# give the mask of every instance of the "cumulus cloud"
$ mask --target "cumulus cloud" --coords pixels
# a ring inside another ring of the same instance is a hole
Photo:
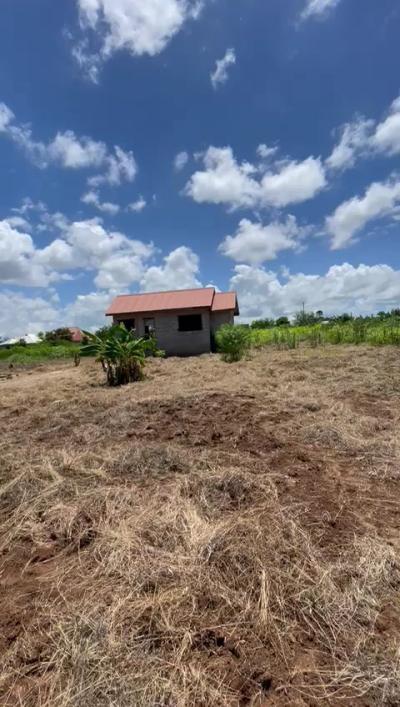
[[[94,291],[88,294],[79,294],[76,299],[59,312],[59,320],[65,325],[78,326],[85,330],[92,331],[111,322],[105,317],[105,313],[112,300],[116,295],[121,294],[121,290],[110,291]]]
[[[137,200],[129,204],[127,208],[128,211],[139,213],[144,210],[145,207],[146,209],[147,204],[146,200],[140,195]]]
[[[97,82],[100,65],[118,51],[124,50],[135,56],[146,55],[155,56],[161,52],[189,19],[197,19],[202,5],[202,0],[130,0],[78,0],[81,26],[84,36],[77,44],[73,53],[75,58],[91,79]],[[94,41],[95,49],[90,48],[89,38]]]
[[[238,262],[256,265],[276,258],[279,252],[289,249],[296,249],[299,245],[299,237],[302,231],[293,216],[289,216],[284,222],[275,221],[265,225],[259,222],[252,222],[246,219],[241,220],[235,235],[226,237],[219,247],[220,252]]]
[[[350,168],[355,164],[357,157],[365,151],[369,143],[372,133],[374,125],[374,121],[365,119],[360,117],[342,127],[340,140],[333,150],[326,162],[327,166],[332,169],[339,170]]]
[[[355,117],[354,121],[345,124],[340,130],[340,138],[332,153],[326,161],[327,167],[333,170],[343,170],[354,166],[357,160],[362,157],[372,157],[378,154],[389,156],[400,154],[400,97],[391,104],[386,116],[380,122],[360,116]]]
[[[306,5],[302,13],[302,19],[317,18],[323,18],[327,16],[329,12],[339,5],[340,0],[307,0]]]
[[[287,274],[287,278],[283,283],[275,272],[247,265],[237,265],[234,270],[234,274],[230,281],[230,287],[237,291],[241,314],[245,320],[264,317],[292,316],[302,307],[303,301],[308,310],[323,310],[327,315],[348,312],[364,314],[397,306],[400,299],[400,271],[385,265],[366,266],[361,264],[358,268],[346,263],[333,266],[323,275]]]
[[[7,337],[17,337],[32,333],[36,334],[40,331],[51,329],[59,325],[62,321],[58,310],[49,300],[42,297],[28,297],[20,293],[11,291],[0,291],[0,335]]]
[[[229,48],[222,59],[216,61],[216,65],[215,70],[211,72],[210,77],[211,83],[214,89],[216,89],[221,85],[225,84],[229,77],[228,71],[231,66],[235,65],[236,61],[236,56],[234,48]]]
[[[389,155],[395,155],[400,153],[400,96],[391,104],[387,117],[378,124],[371,141],[373,148],[381,153],[385,153]]]
[[[111,202],[101,202],[98,191],[90,190],[81,197],[81,201],[86,204],[94,206],[98,210],[109,214],[114,215],[118,213],[120,209],[119,205]]]
[[[180,171],[185,167],[189,160],[189,156],[188,152],[184,151],[181,151],[175,156],[174,161],[174,167],[176,171]]]
[[[18,224],[4,220],[0,222],[0,283],[7,285],[19,285],[37,287],[46,287],[53,278],[51,273],[46,270],[41,264],[35,261],[35,247],[31,235],[16,228]]]
[[[334,213],[326,219],[326,225],[327,231],[332,237],[331,245],[332,249],[339,249],[347,246],[354,242],[354,236],[369,223],[377,219],[397,214],[397,207],[400,202],[400,179],[393,179],[390,181],[381,183],[377,182],[370,186],[363,197],[355,197],[339,205]]]
[[[185,246],[180,246],[165,257],[162,265],[149,267],[144,274],[141,280],[141,289],[144,291],[157,291],[201,287],[201,283],[198,278],[199,270],[199,258],[191,249]]]
[[[21,230],[23,224],[5,220],[0,222],[0,283],[8,285],[16,285],[34,287],[46,287],[50,284],[62,279],[69,279],[83,271],[94,272],[96,285],[104,289],[123,287],[140,280],[146,268],[146,264],[156,251],[153,244],[130,238],[119,232],[106,230],[99,219],[80,221],[70,223],[61,215],[45,215],[56,216],[49,227],[60,229],[59,236],[55,238],[44,248],[36,247],[32,237],[26,230]]]
[[[137,165],[133,153],[129,151],[125,151],[117,145],[110,151],[104,142],[94,140],[87,136],[78,136],[72,131],[58,132],[50,142],[46,143],[34,139],[30,127],[15,122],[15,117],[11,110],[3,103],[0,106],[0,131],[10,138],[17,146],[21,148],[32,162],[43,170],[52,164],[68,169],[102,169],[102,173],[91,177],[89,183],[93,188],[105,182],[111,185],[118,185],[124,181],[132,182],[137,172]]]
[[[199,203],[225,204],[230,208],[282,207],[311,199],[326,186],[325,170],[319,158],[310,157],[302,161],[279,161],[261,172],[253,165],[247,162],[237,163],[231,147],[221,148],[209,147],[203,158],[204,170],[195,172],[185,187],[186,194]]]

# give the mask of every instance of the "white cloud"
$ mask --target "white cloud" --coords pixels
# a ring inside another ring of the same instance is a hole
[[[246,219],[241,220],[235,235],[226,237],[219,247],[220,252],[238,262],[256,265],[260,264],[267,260],[274,260],[280,251],[288,249],[296,249],[299,245],[298,237],[302,234],[294,216],[289,216],[285,222],[274,221],[265,226],[258,222],[254,223]]]
[[[202,4],[201,0],[130,0],[78,0],[82,30],[86,33],[91,32],[98,44],[98,51],[90,51],[87,35],[76,45],[74,55],[79,64],[87,73],[89,77],[96,81],[101,64],[119,50],[126,50],[132,55],[148,55],[153,56],[159,54],[189,19],[198,17]]]
[[[1,291],[0,294],[0,334],[9,337],[19,337],[31,333],[37,334],[40,331],[52,329],[60,324],[59,311],[54,307],[52,303],[41,297],[27,297],[20,293],[16,292]]]
[[[8,285],[19,285],[37,287],[47,286],[52,279],[50,273],[41,265],[35,261],[35,247],[31,236],[27,233],[17,230],[15,222],[13,227],[7,220],[0,221],[0,283]]]
[[[278,149],[278,147],[270,147],[263,143],[258,146],[256,151],[258,156],[263,159],[267,159],[271,157],[277,153]]]
[[[51,227],[60,229],[60,235],[43,248],[37,248],[31,235],[19,229],[24,225],[13,220],[13,224],[6,220],[0,222],[0,284],[36,287],[46,287],[50,284],[62,279],[71,279],[72,275],[85,271],[95,273],[95,282],[97,286],[106,289],[125,287],[134,282],[139,282],[145,271],[147,262],[156,252],[153,244],[130,238],[119,232],[106,230],[99,219],[88,220],[69,223],[62,214],[44,214],[52,220]]]
[[[283,207],[293,203],[300,203],[312,198],[325,187],[326,183],[324,168],[319,158],[310,157],[301,162],[291,161],[277,162],[259,177],[255,166],[246,162],[239,164],[236,160],[230,147],[222,148],[209,147],[203,158],[205,170],[194,172],[185,189],[186,194],[199,203],[224,204],[231,208]]]
[[[340,0],[307,0],[306,5],[302,13],[302,18],[307,19],[313,17],[322,18],[324,17],[339,4]]]
[[[45,203],[41,201],[37,202],[33,202],[33,201],[30,197],[26,197],[21,201],[21,206],[11,209],[14,212],[22,215],[26,214],[30,211],[36,211],[40,213],[43,213],[47,211],[47,207]]]
[[[306,309],[314,311],[321,309],[328,315],[349,312],[364,314],[397,306],[400,299],[400,272],[387,265],[366,266],[361,264],[357,267],[346,263],[333,266],[323,275],[288,274],[287,281],[282,283],[277,274],[262,268],[253,267],[246,265],[236,265],[229,287],[237,291],[241,315],[245,319],[249,319],[265,317],[292,316],[305,304]]]
[[[95,141],[87,137],[78,138],[72,131],[67,131],[63,133],[58,133],[51,143],[49,143],[47,150],[50,161],[58,163],[67,168],[76,169],[92,167],[98,167],[103,164],[107,156],[107,149],[104,143]]]
[[[326,220],[327,231],[332,237],[331,249],[338,249],[348,246],[353,242],[355,234],[359,231],[368,223],[380,218],[392,215],[396,212],[396,207],[400,201],[400,180],[394,180],[383,183],[376,182],[369,187],[363,197],[355,197],[341,204]]]
[[[180,171],[185,167],[189,160],[189,156],[188,152],[184,151],[182,151],[177,154],[174,159],[174,167],[176,171]]]
[[[121,290],[110,291],[105,292],[103,291],[97,291],[87,294],[79,294],[73,302],[68,305],[61,311],[59,316],[64,325],[78,326],[84,330],[91,331],[110,323],[110,320],[104,315],[107,309],[112,300],[117,294],[121,294]]]
[[[15,123],[13,114],[5,104],[0,104],[0,130],[25,152],[29,158],[39,167],[43,169],[53,164],[69,169],[97,169],[102,168],[104,172],[88,179],[90,186],[94,187],[104,183],[112,185],[118,185],[124,181],[132,182],[137,172],[137,165],[133,153],[115,145],[112,151],[103,142],[94,140],[86,136],[78,136],[72,131],[58,132],[52,141],[46,143],[34,140],[30,127]]]
[[[111,202],[101,202],[100,200],[99,193],[93,190],[90,190],[81,197],[81,201],[87,205],[91,205],[98,209],[99,211],[114,215],[118,213],[120,209],[119,205]]]
[[[346,124],[341,129],[341,136],[331,155],[326,161],[326,165],[332,169],[343,170],[354,166],[359,157],[372,157],[378,154],[392,156],[400,153],[400,97],[392,103],[386,116],[379,124],[374,120],[358,116],[354,121]]]
[[[127,208],[130,211],[137,212],[135,213],[140,213],[147,205],[147,203],[145,199],[140,195],[136,201],[129,204]]]
[[[199,258],[191,249],[185,246],[180,246],[164,258],[164,264],[159,266],[152,266],[147,269],[141,280],[141,289],[144,291],[155,291],[201,287],[201,284],[197,277],[199,273]]]
[[[0,105],[0,132],[6,130],[8,126],[14,119],[14,115],[7,105],[1,102]]]
[[[215,90],[221,85],[227,82],[229,76],[228,71],[229,67],[235,65],[236,59],[235,51],[233,48],[229,48],[222,59],[216,61],[216,68],[210,75],[211,84]]]
[[[327,166],[332,169],[341,170],[354,166],[357,157],[365,151],[369,143],[371,135],[374,125],[374,121],[365,119],[361,117],[352,122],[343,126],[341,130],[341,136],[339,142],[335,147],[331,155],[326,161]]]
[[[87,221],[75,222],[71,224],[65,234],[65,240],[70,250],[71,258],[70,262],[76,267],[98,271],[95,279],[96,285],[103,288],[124,287],[139,279],[144,269],[144,262],[154,254],[154,246],[138,240],[131,239],[119,232],[108,232],[97,219]],[[45,248],[43,252],[48,258],[48,264],[53,267],[57,267],[51,251]],[[117,278],[122,271],[122,263],[124,263],[123,283]]]
[[[392,104],[390,108],[389,113],[385,120],[378,124],[374,135],[372,138],[372,147],[374,148],[379,152],[391,155],[400,154],[400,96]]]
[[[312,198],[326,186],[326,179],[323,166],[319,158],[310,157],[301,162],[292,161],[285,163],[275,172],[267,172],[262,179],[261,184],[261,203],[279,207],[283,207],[289,204],[301,203]]]

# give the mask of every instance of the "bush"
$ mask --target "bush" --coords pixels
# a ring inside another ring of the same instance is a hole
[[[246,352],[250,348],[251,342],[251,330],[247,327],[239,325],[232,325],[226,324],[219,328],[215,336],[217,345],[217,349],[222,355],[223,360],[230,362],[238,361],[242,359]]]
[[[287,316],[281,316],[283,317],[279,317],[276,321],[275,324],[277,327],[284,326],[289,326],[290,324],[289,320]]]
[[[45,333],[45,342],[52,343],[56,344],[61,342],[70,341],[72,340],[72,336],[71,331],[67,328],[59,328]]]

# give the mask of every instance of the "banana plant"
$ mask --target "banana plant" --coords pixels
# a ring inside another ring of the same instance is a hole
[[[126,328],[124,324],[111,326],[107,333],[101,337],[89,332],[84,332],[88,342],[81,346],[80,352],[82,356],[96,356],[96,361],[100,362],[106,375],[108,385],[113,386],[122,385],[143,379],[143,370],[145,363],[147,344],[146,340],[142,338],[136,338],[133,333]]]

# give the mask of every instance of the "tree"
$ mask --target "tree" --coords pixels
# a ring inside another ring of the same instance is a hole
[[[100,362],[106,375],[108,385],[113,386],[122,385],[142,379],[145,362],[146,347],[147,343],[144,339],[136,338],[132,332],[127,330],[124,324],[119,324],[108,328],[108,332],[101,336],[87,332],[83,332],[88,339],[88,343],[82,345],[80,351],[82,356],[96,356],[96,361]]]
[[[290,324],[288,317],[284,316],[280,317],[276,320],[275,325],[278,327],[285,326],[289,326]]]
[[[333,319],[338,323],[346,323],[354,320],[352,314],[346,313],[342,313],[344,314],[339,315]]]
[[[44,336],[46,342],[56,344],[65,341],[72,341],[72,336],[71,332],[68,328],[60,328],[46,332],[45,337]]]
[[[250,325],[252,329],[266,329],[271,328],[273,327],[275,323],[273,319],[265,318],[266,319],[254,320]]]
[[[303,310],[299,310],[295,315],[294,324],[297,326],[307,326],[315,324],[319,322],[320,318],[313,312],[307,312]]]

